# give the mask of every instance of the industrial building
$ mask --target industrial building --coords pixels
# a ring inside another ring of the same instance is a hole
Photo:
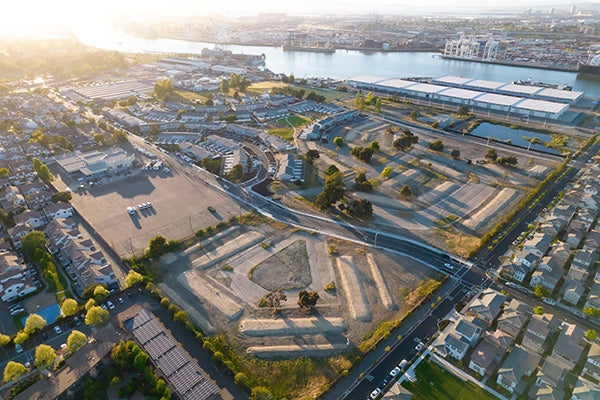
[[[398,79],[388,79],[371,75],[365,75],[347,79],[347,84],[358,89],[368,90],[398,96],[414,98],[421,100],[459,105],[464,105],[485,111],[498,113],[515,114],[529,118],[557,119],[569,109],[569,103],[576,102],[583,97],[584,93],[530,85],[523,85],[450,76],[433,79],[426,83],[417,81]]]
[[[119,148],[114,148],[103,151],[92,151],[87,153],[83,153],[79,151],[55,156],[56,161],[70,176],[80,176],[85,179],[91,179],[100,177],[109,174],[128,169],[132,165],[135,160],[135,155],[130,154]]]

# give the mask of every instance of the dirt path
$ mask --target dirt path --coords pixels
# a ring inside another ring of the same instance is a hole
[[[515,189],[509,188],[503,188],[502,190],[496,193],[496,195],[489,199],[485,206],[480,209],[462,222],[467,227],[476,230],[480,228],[484,225],[492,218],[496,216],[494,211],[503,209],[505,205],[511,202],[519,194]]]
[[[346,347],[346,343],[327,343],[325,344],[308,344],[286,345],[260,346],[252,346],[247,349],[247,353],[262,358],[288,358],[297,356],[310,357],[322,357],[343,351]]]
[[[316,334],[335,333],[340,333],[346,331],[346,326],[342,317],[319,317],[309,317],[305,318],[284,318],[274,319],[248,318],[241,321],[238,327],[242,333],[252,336],[299,336]]]
[[[371,313],[370,306],[363,287],[359,279],[359,275],[355,263],[354,256],[342,256],[337,259],[337,267],[340,277],[342,289],[345,297],[350,314],[353,318],[360,321],[367,322],[371,320]]]
[[[225,293],[226,291],[218,288],[219,284],[215,282],[210,282],[211,278],[199,276],[196,271],[188,271],[178,276],[177,280],[198,297],[203,299],[207,303],[208,303],[216,309],[226,318],[231,321],[239,318],[242,314],[244,309],[240,300],[236,299]]]
[[[239,253],[248,248],[258,243],[264,239],[264,235],[257,232],[248,232],[236,237],[235,241],[230,241],[222,245],[211,250],[207,249],[205,254],[193,260],[191,265],[195,268],[207,268],[235,254]]]
[[[384,306],[388,310],[397,310],[398,306],[395,300],[388,287],[380,269],[375,260],[372,253],[367,253],[367,259],[370,269],[372,275],[380,297]]]

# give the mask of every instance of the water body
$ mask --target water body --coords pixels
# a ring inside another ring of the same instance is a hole
[[[541,82],[570,85],[574,90],[586,92],[586,96],[600,97],[600,76],[580,75],[572,72],[556,71],[442,59],[433,56],[438,53],[420,52],[369,52],[338,50],[333,54],[310,52],[283,51],[280,47],[231,45],[222,47],[235,53],[258,54],[266,54],[266,67],[277,73],[294,74],[296,78],[309,77],[328,77],[336,79],[343,79],[355,76],[368,74],[381,76],[386,78],[419,77],[438,77],[449,75],[506,82],[530,79]],[[185,53],[199,54],[203,48],[214,48],[215,44],[162,38],[152,39],[145,39],[113,32],[105,36],[92,38],[80,37],[81,41],[91,46],[107,49],[129,52]]]
[[[497,125],[489,123],[482,123],[469,133],[472,135],[485,139],[492,138],[490,139],[505,142],[510,141],[511,144],[518,147],[529,148],[542,152],[559,155],[561,152],[555,149],[547,147],[542,144],[531,144],[525,138],[537,138],[544,142],[549,142],[553,139],[550,135],[542,133],[520,129],[513,129],[509,127],[501,125]]]

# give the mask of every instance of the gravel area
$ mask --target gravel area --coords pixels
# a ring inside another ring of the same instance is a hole
[[[398,306],[395,300],[388,287],[380,269],[374,258],[372,253],[368,253],[366,257],[367,257],[367,261],[370,267],[370,271],[380,296],[382,302],[384,306],[387,310],[397,310]]]
[[[306,318],[280,318],[276,319],[256,318],[250,318],[242,320],[239,325],[239,328],[242,333],[252,336],[296,336],[343,332],[347,329],[343,318],[337,317],[308,317]]]
[[[519,196],[519,192],[517,190],[510,188],[504,188],[497,192],[494,197],[489,199],[482,208],[475,212],[468,218],[463,221],[463,225],[473,230],[477,230],[484,226],[488,221],[496,216],[496,211],[504,209],[506,205],[511,203],[515,198]]]
[[[284,248],[276,252],[250,270],[248,275],[251,280],[267,290],[275,290],[280,289],[287,290],[302,289],[307,287],[311,282],[311,278],[307,252],[307,246],[305,240],[297,240]]]
[[[350,314],[356,320],[367,322],[371,320],[371,314],[370,305],[361,282],[360,281],[354,258],[353,256],[342,256],[337,259],[337,267],[341,282],[342,290],[344,294]]]
[[[244,309],[239,299],[235,299],[227,293],[228,291],[218,288],[218,283],[209,282],[211,278],[198,275],[195,271],[188,271],[178,276],[177,280],[198,297],[204,300],[204,302],[208,303],[216,309],[227,319],[231,321],[239,318],[242,314]]]
[[[300,356],[307,357],[323,357],[332,354],[339,353],[347,348],[345,343],[328,343],[326,344],[307,344],[285,345],[259,346],[251,346],[247,349],[247,353],[262,358],[288,358]]]

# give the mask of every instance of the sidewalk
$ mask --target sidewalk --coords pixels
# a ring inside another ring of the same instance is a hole
[[[341,399],[356,386],[394,349],[415,329],[419,326],[423,319],[435,309],[428,307],[426,303],[415,310],[410,317],[403,321],[399,328],[390,333],[388,338],[379,342],[376,348],[370,352],[361,360],[359,364],[349,371],[348,376],[337,382],[331,391],[322,395],[320,398],[330,400]],[[461,282],[451,279],[438,290],[433,296],[435,297],[439,296],[445,299],[451,291],[455,289]],[[385,349],[388,346],[392,349],[386,353]],[[397,340],[398,335],[402,335],[402,340]],[[439,301],[436,306],[442,303]],[[363,374],[362,378],[359,377]]]

